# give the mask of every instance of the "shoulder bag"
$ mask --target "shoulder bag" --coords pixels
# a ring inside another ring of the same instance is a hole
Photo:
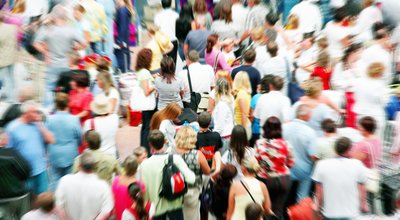
[[[290,99],[292,104],[298,101],[300,97],[304,96],[304,91],[299,85],[295,77],[295,74],[296,68],[293,72],[293,73],[290,71],[289,62],[286,57],[284,58],[285,62],[287,75],[288,85],[288,96]]]
[[[191,79],[190,75],[189,66],[187,66],[187,75],[190,92],[190,103],[184,102],[185,108],[189,108],[193,110],[195,112],[197,112],[199,104],[201,100],[201,94],[193,91]]]

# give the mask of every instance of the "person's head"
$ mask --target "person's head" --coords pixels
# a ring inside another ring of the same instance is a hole
[[[389,38],[389,35],[387,27],[384,23],[380,22],[377,22],[373,24],[372,31],[373,36],[375,40],[384,40]]]
[[[243,158],[241,165],[242,171],[244,175],[248,174],[249,175],[256,175],[258,171],[260,168],[260,166],[256,158],[252,156],[247,157]]]
[[[230,164],[226,164],[221,170],[218,177],[217,182],[220,183],[225,182],[223,183],[228,183],[232,182],[232,181],[236,176],[238,172],[238,171],[234,165]]]
[[[78,4],[74,6],[73,11],[73,16],[75,20],[80,21],[81,21],[83,17],[86,12],[85,8],[80,4]]]
[[[331,63],[330,56],[327,50],[323,50],[321,51],[320,51],[317,57],[316,64],[316,65],[320,67],[327,68],[329,67]]]
[[[313,77],[305,81],[301,84],[301,86],[304,90],[304,94],[309,97],[315,99],[319,97],[322,92],[323,88],[323,86],[321,78],[317,77]]]
[[[195,50],[191,50],[188,54],[188,59],[189,63],[187,64],[195,63],[199,62],[200,57],[199,52],[198,52]]]
[[[56,109],[59,111],[66,111],[68,109],[69,99],[69,98],[68,94],[60,92],[58,93],[56,93],[55,101]]]
[[[18,92],[18,100],[22,103],[28,100],[32,100],[34,98],[35,94],[33,87],[29,85],[27,85],[22,87],[21,87]]]
[[[162,6],[164,9],[171,8],[172,1],[170,0],[163,0],[161,1],[162,5]]]
[[[367,74],[369,78],[378,79],[382,77],[384,73],[385,69],[385,67],[383,63],[377,62],[373,62],[375,63],[370,64],[367,69]]]
[[[215,90],[215,104],[217,104],[220,100],[224,100],[230,102],[231,102],[232,94],[230,85],[227,79],[223,78],[218,78],[216,82],[214,92]]]
[[[57,5],[52,9],[51,14],[52,19],[57,23],[60,22],[65,23],[63,22],[67,22],[68,18],[68,13],[65,7],[61,5]]]
[[[190,5],[187,3],[185,3],[181,8],[180,15],[179,13],[179,18],[189,20],[193,20],[193,14],[191,5]]]
[[[151,50],[147,48],[144,48],[140,50],[137,55],[136,62],[135,70],[138,71],[142,69],[144,69],[149,70],[151,65],[152,59],[152,52]]]
[[[371,135],[375,133],[377,126],[376,120],[373,118],[369,116],[365,116],[367,117],[362,117],[359,121],[359,129],[362,135],[366,136],[367,135]]]
[[[102,71],[106,71],[106,72],[110,71],[110,69],[112,66],[112,62],[108,57],[100,56],[101,57],[97,57],[95,62],[96,68],[96,70],[100,72]]]
[[[363,4],[365,8],[368,7],[372,6],[374,4],[375,0],[364,0],[363,3]]]
[[[88,173],[92,173],[96,171],[97,167],[97,160],[93,153],[88,151],[84,151],[86,152],[82,153],[79,159],[79,163],[80,169],[82,172]]]
[[[180,114],[181,116],[182,110],[181,108],[177,103],[173,102],[169,104],[165,107],[165,108],[155,113],[152,118],[150,122],[150,130],[159,129],[160,125],[163,120],[175,120],[177,119]]]
[[[160,65],[161,67],[160,76],[170,85],[175,78],[175,64],[172,58],[168,56],[164,56],[162,60]]]
[[[251,30],[250,36],[253,42],[264,42],[265,38],[265,32],[263,27],[256,27],[252,29]]]
[[[25,119],[26,123],[30,123],[38,121],[42,120],[41,119],[41,113],[39,109],[39,105],[36,101],[32,100],[30,100],[23,102],[21,105],[21,109],[22,117]]]
[[[190,126],[182,126],[178,131],[176,135],[175,141],[176,143],[176,148],[181,149],[188,149],[186,150],[194,149],[196,146],[197,138],[197,134],[194,129]]]
[[[279,15],[274,12],[270,11],[272,12],[269,12],[266,16],[265,21],[266,21],[265,23],[267,28],[269,27],[273,27],[277,23],[279,19]]]
[[[95,116],[107,116],[110,112],[111,107],[111,103],[107,97],[103,94],[99,94],[101,95],[97,95],[91,103],[90,106],[90,108],[92,112]]]
[[[283,88],[284,82],[283,78],[279,76],[275,76],[271,79],[270,84],[270,90],[279,91]]]
[[[334,10],[334,14],[333,18],[335,22],[341,22],[345,20],[348,16],[348,14],[347,10],[345,6],[338,8]]]
[[[225,70],[218,70],[215,75],[216,80],[217,79],[221,78],[225,78],[228,82],[229,83],[229,87],[232,88],[232,82],[233,82],[230,72]]]
[[[90,79],[89,79],[88,75],[83,72],[77,72],[71,76],[70,85],[72,90],[83,88],[84,88],[88,87],[90,83]]]
[[[199,16],[198,14],[195,18],[195,21],[196,29],[205,29],[206,27],[206,16],[201,14]]]
[[[53,211],[55,207],[55,201],[54,194],[51,192],[43,192],[38,195],[35,201],[35,206],[39,209],[45,213],[49,213]]]
[[[243,54],[243,58],[246,64],[251,64],[255,61],[256,57],[256,53],[254,49],[247,49]]]
[[[272,80],[275,76],[270,74],[269,75],[265,75],[261,80],[260,87],[260,93],[262,94],[270,92],[270,85]]]
[[[276,57],[278,54],[278,47],[277,43],[273,41],[269,41],[267,44],[267,51],[270,55],[272,57]]]
[[[101,71],[97,74],[96,79],[97,77],[97,84],[104,92],[107,96],[109,94],[110,88],[114,87],[112,79],[110,73],[105,71]]]
[[[195,0],[193,6],[193,13],[200,14],[206,14],[208,12],[208,8],[207,4],[205,0]]]
[[[219,19],[225,21],[227,23],[233,22],[232,21],[232,5],[228,2],[224,4],[223,4],[221,8],[220,15]]]
[[[248,75],[247,72],[241,71],[239,72],[238,72],[234,79],[232,87],[235,94],[236,92],[236,94],[241,90],[243,90],[250,94],[252,93],[252,90],[250,80]]]
[[[137,213],[140,218],[137,220],[147,220],[148,218],[148,213],[146,209],[144,193],[144,191],[139,183],[135,182],[133,183],[131,183],[128,187],[128,191],[129,195],[132,199],[135,209]]]
[[[300,104],[296,110],[296,118],[304,121],[309,121],[311,117],[311,108],[307,105],[305,104],[301,104],[301,106]]]
[[[278,139],[282,138],[282,131],[281,122],[278,117],[272,116],[267,119],[262,128],[263,130],[263,137],[267,139]]]
[[[163,133],[161,131],[157,130],[151,130],[148,136],[148,140],[149,144],[153,149],[157,151],[162,149],[164,146],[165,141],[165,137]]]
[[[137,171],[138,165],[139,167],[139,162],[137,157],[133,155],[130,155],[126,157],[123,163],[123,167],[125,174],[125,175],[130,177],[135,176],[135,175]]]
[[[143,147],[138,147],[134,149],[133,154],[137,159],[139,164],[140,164],[145,160],[147,159],[148,155],[147,149]]]
[[[98,150],[100,148],[101,144],[101,137],[99,133],[94,130],[90,130],[86,132],[85,137],[86,141],[88,145],[88,148],[92,150]]]
[[[349,138],[345,137],[341,137],[337,139],[335,143],[335,151],[337,155],[347,157],[351,148],[352,144],[351,140]]]
[[[233,129],[231,134],[230,147],[236,160],[237,160],[239,164],[241,164],[243,159],[244,159],[246,146],[247,148],[249,144],[248,142],[246,130],[243,126],[239,125],[236,125]]]
[[[245,211],[245,220],[262,220],[263,218],[263,213],[264,211],[262,207],[257,203],[251,203],[247,205]]]
[[[318,46],[321,51],[326,50],[329,46],[328,38],[324,36],[320,36],[322,37],[318,38],[317,43]]]
[[[342,60],[342,62],[346,65],[356,62],[359,58],[361,53],[362,45],[363,44],[358,44],[354,43],[356,44],[351,44],[346,50],[345,48],[344,54]]]
[[[216,34],[212,34],[208,36],[207,40],[206,51],[207,53],[211,53],[212,50],[214,46],[216,46],[218,43],[218,35]]]
[[[25,0],[16,0],[15,3],[14,8],[13,6],[12,13],[20,14],[18,13],[24,13],[26,9],[26,4]],[[1,23],[1,19],[0,21]]]
[[[294,30],[298,29],[299,25],[299,20],[298,16],[294,14],[290,14],[287,19],[287,23],[286,28],[288,30]]]
[[[207,129],[208,129],[211,123],[211,118],[212,120],[211,114],[207,112],[202,112],[199,114],[198,121],[200,128]]]
[[[248,0],[248,4],[250,8],[254,7],[256,5],[260,4],[260,0]]]
[[[314,44],[315,40],[314,33],[312,32],[308,33],[303,34],[303,39],[301,43],[301,46],[304,48],[302,49],[307,49],[311,48]]]
[[[321,122],[321,127],[325,134],[332,134],[336,133],[337,126],[335,122],[331,119],[326,119]]]

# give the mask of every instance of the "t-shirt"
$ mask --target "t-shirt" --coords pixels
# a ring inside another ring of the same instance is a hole
[[[185,44],[188,44],[189,48],[188,52],[192,50],[197,50],[195,51],[199,52],[200,58],[204,58],[207,41],[208,36],[212,34],[212,32],[207,30],[194,30],[189,32],[185,40]]]
[[[92,101],[93,97],[91,93],[87,88],[84,92],[78,93],[77,90],[72,90],[69,94],[69,99],[70,101],[68,106],[71,114],[75,115],[79,114],[84,111],[91,111],[90,105]],[[82,124],[83,123],[87,120],[91,118],[91,117],[90,113],[88,115],[80,119]]]
[[[373,161],[376,167],[381,160],[382,156],[382,144],[378,137],[374,139],[371,139],[362,141],[354,145],[352,149],[353,152],[360,152],[366,154],[367,156],[362,162],[365,166],[369,168],[373,168],[373,165],[372,160],[375,160]]]
[[[197,133],[197,137],[196,148],[202,152],[208,161],[210,168],[212,164],[212,158],[215,152],[219,151],[222,147],[222,142],[220,134],[209,130],[205,132],[201,132]]]
[[[238,67],[233,69],[232,72],[232,79],[234,80],[235,77],[237,73],[241,71],[245,71],[248,75],[250,80],[252,91],[252,96],[256,94],[257,94],[257,85],[260,84],[261,78],[260,72],[255,68],[249,65],[242,65]]]
[[[359,197],[358,184],[365,183],[367,179],[365,167],[363,166],[361,162],[355,159],[350,159],[341,157],[339,158],[333,158],[319,161],[316,165],[312,178],[315,181],[322,184],[324,204],[323,215],[330,218],[349,218],[353,219],[359,215]]]
[[[116,99],[116,103],[115,108],[113,113],[116,114],[118,114],[120,103],[120,95],[118,91],[115,87],[111,87],[107,96],[104,92],[100,93],[100,95],[102,95],[106,96],[106,98],[110,101],[112,99]]]
[[[176,102],[179,106],[183,108],[182,97],[181,99],[180,92],[184,90],[185,86],[184,81],[180,78],[176,78],[171,80],[171,83],[167,83],[167,81],[166,80],[161,78],[162,77],[158,77],[155,81],[155,87],[158,92],[158,109],[160,110],[167,106],[169,104],[173,102]]]
[[[318,149],[317,157],[321,160],[324,159],[332,158],[336,156],[335,147],[335,141],[337,140],[338,136],[334,135],[336,136],[326,137],[319,137],[316,141],[316,145]]]
[[[35,209],[37,210],[33,210],[27,213],[23,216],[22,216],[21,220],[39,220],[37,219],[46,220],[56,220],[60,219],[56,214],[56,213],[52,211],[48,213],[45,212],[40,209]]]
[[[260,130],[261,128],[260,123],[260,119],[256,118],[253,119],[252,128],[252,133],[255,134],[260,134]],[[257,103],[262,94],[257,94],[252,97],[252,98],[250,106],[251,110],[255,111]]]
[[[242,125],[242,112],[239,105],[239,100],[244,100],[246,109],[249,115],[250,110],[250,106],[251,98],[250,94],[249,94],[244,90],[239,90],[239,91],[236,96],[235,101],[235,123],[241,125]],[[248,117],[248,115],[246,116]]]

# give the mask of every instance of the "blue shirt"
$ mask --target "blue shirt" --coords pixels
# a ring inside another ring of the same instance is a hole
[[[9,140],[8,147],[16,149],[30,165],[32,169],[31,176],[35,176],[40,174],[46,170],[45,145],[45,141],[37,125],[32,123],[28,124],[22,123],[19,118],[11,122],[6,128],[6,132],[8,136]]]
[[[302,180],[309,177],[311,174],[313,163],[309,156],[315,156],[317,153],[317,149],[315,144],[317,136],[314,130],[307,125],[307,122],[297,119],[296,119],[291,122],[283,125],[283,138],[289,143],[292,148],[292,151],[294,155],[295,163],[294,167],[291,168],[291,175],[294,180]]]
[[[261,75],[259,71],[257,69],[250,65],[241,65],[241,66],[234,68],[231,75],[233,80],[234,80],[237,73],[241,71],[243,71],[247,73],[248,74],[252,89],[252,95],[258,94],[257,93],[257,85],[260,84],[261,80]]]
[[[311,117],[309,121],[307,123],[316,133],[318,137],[322,137],[323,135],[323,131],[321,127],[321,123],[326,119],[331,119],[335,121],[335,119],[333,116],[333,110],[325,104],[320,104],[313,109],[312,110]],[[291,114],[289,118],[291,120],[295,119],[295,116],[297,109],[302,103],[300,102],[301,101],[297,102],[293,105]]]
[[[52,166],[59,167],[65,167],[72,166],[74,159],[78,154],[78,148],[81,141],[81,128],[79,119],[67,112],[57,112],[53,115],[50,115],[48,119],[46,124],[49,131],[53,133],[56,142],[48,146],[48,153],[49,161]]]
[[[261,127],[260,124],[260,119],[254,118],[252,125],[252,133],[255,134],[260,134]],[[257,94],[253,96],[251,101],[250,108],[254,111],[256,107],[256,105],[258,101],[258,100],[262,94]]]

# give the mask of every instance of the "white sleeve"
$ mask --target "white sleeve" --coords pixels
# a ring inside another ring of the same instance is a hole
[[[64,188],[65,177],[64,177],[60,179],[59,183],[55,192],[55,198],[56,206],[63,208],[64,208],[65,201]]]
[[[322,175],[320,175],[324,172],[321,171],[321,163],[322,165],[321,161],[317,163],[315,167],[314,171],[312,175],[312,180],[314,180],[316,182],[321,183],[323,179]]]
[[[223,103],[218,103],[220,104],[217,104],[214,110],[213,118],[214,120],[214,131],[219,133],[220,135],[224,129],[224,116],[221,114],[224,114],[224,112],[221,105]]]
[[[136,220],[135,218],[129,211],[125,210],[124,209],[122,216],[122,218],[120,219],[125,220]]]
[[[284,123],[290,120],[291,103],[289,98],[285,96],[284,104],[282,110],[282,117],[283,115],[282,120],[283,120],[282,123]]]
[[[188,167],[184,160],[178,155],[174,155],[174,162],[176,166],[177,166],[179,170],[183,175],[185,177],[185,181],[189,184],[193,184],[195,181],[196,177],[194,173]]]
[[[104,187],[102,195],[102,199],[101,214],[105,214],[109,213],[113,210],[114,204],[113,195],[109,186],[105,181],[103,187]]]
[[[256,104],[255,106],[254,113],[254,117],[258,119],[262,118],[261,117],[261,112],[260,107],[261,109],[260,104],[260,99],[258,99]]]

